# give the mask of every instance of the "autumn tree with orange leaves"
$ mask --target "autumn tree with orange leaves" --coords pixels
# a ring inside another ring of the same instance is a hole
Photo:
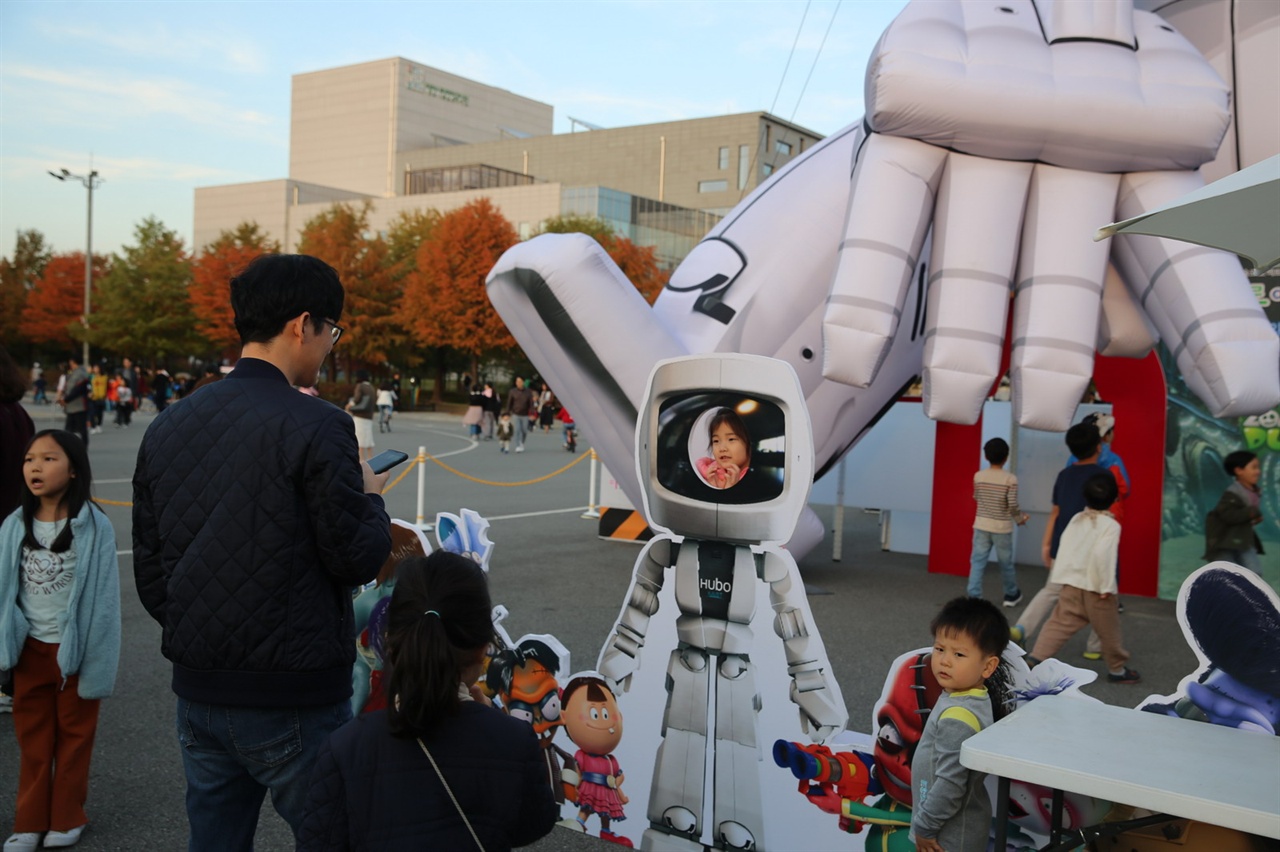
[[[476,362],[481,355],[498,350],[510,351],[518,348],[516,342],[490,303],[485,288],[486,277],[502,253],[519,241],[515,229],[488,198],[482,198],[444,214],[435,225],[430,239],[424,241],[418,251],[416,269],[406,277],[403,303],[408,327],[412,331],[419,346],[435,347],[436,355],[435,399],[441,399],[444,372],[449,349],[464,354]]]
[[[34,229],[18,231],[13,256],[0,258],[0,344],[12,348],[29,339],[23,326],[23,313],[28,294],[43,274],[45,267],[52,255],[41,232]]]
[[[234,229],[222,231],[216,240],[204,247],[192,264],[192,282],[188,291],[197,329],[201,336],[225,358],[234,358],[240,348],[240,338],[234,326],[234,317],[230,297],[230,281],[254,259],[262,254],[279,252],[279,245],[254,222],[243,222]]]
[[[348,330],[342,339],[339,354],[371,366],[379,365],[405,349],[408,338],[398,306],[401,290],[387,265],[387,243],[377,234],[369,235],[368,218],[372,205],[367,201],[358,208],[348,204],[336,204],[308,221],[301,232],[298,251],[321,259],[337,270],[345,291],[342,326]]]
[[[661,270],[657,262],[655,248],[651,246],[640,246],[628,238],[617,234],[607,222],[600,218],[575,214],[567,214],[546,219],[540,227],[539,233],[583,233],[595,239],[651,306],[666,285],[669,274]]]
[[[53,254],[48,260],[42,274],[28,293],[22,311],[22,325],[24,336],[33,342],[55,344],[70,350],[83,341],[85,335],[82,322],[85,278],[85,257],[83,252]],[[100,289],[98,285],[109,265],[106,257],[95,254],[93,271],[94,285],[92,295],[95,301]]]

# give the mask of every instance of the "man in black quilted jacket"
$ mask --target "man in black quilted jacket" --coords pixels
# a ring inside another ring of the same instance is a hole
[[[261,804],[268,789],[277,812],[296,830],[300,824],[313,759],[328,735],[350,718],[351,673],[355,655],[351,587],[373,580],[391,550],[390,527],[380,492],[387,479],[359,461],[351,418],[338,407],[296,391],[291,385],[311,386],[339,336],[344,293],[336,272],[321,260],[303,255],[264,255],[231,281],[231,301],[243,349],[234,372],[158,415],[145,434],[134,475],[133,543],[136,586],[145,608],[163,627],[162,652],[173,664],[172,686],[177,696],[177,726],[187,780],[186,802],[192,852],[251,850]]]

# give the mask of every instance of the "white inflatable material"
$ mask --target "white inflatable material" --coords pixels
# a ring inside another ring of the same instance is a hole
[[[635,419],[648,373],[657,360],[687,354],[740,351],[789,361],[800,379],[813,424],[816,470],[819,477],[867,430],[917,373],[924,377],[926,411],[935,419],[972,424],[996,380],[1012,301],[1011,375],[1016,416],[1024,427],[1061,431],[1069,425],[1093,371],[1094,351],[1141,357],[1160,335],[1168,344],[1190,386],[1218,415],[1258,413],[1280,403],[1280,344],[1234,255],[1147,236],[1093,242],[1096,227],[1159,206],[1200,183],[1196,168],[1214,157],[1230,121],[1228,87],[1175,28],[1127,0],[926,1],[909,4],[883,37],[866,73],[868,115],[798,156],[736,206],[681,264],[651,310],[590,238],[546,235],[511,248],[489,275],[490,298],[525,351],[576,417],[635,506],[642,500],[632,471]],[[1250,27],[1250,40],[1280,30],[1280,3],[1267,19]]]

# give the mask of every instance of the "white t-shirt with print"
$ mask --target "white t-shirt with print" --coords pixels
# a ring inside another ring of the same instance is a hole
[[[18,603],[29,624],[29,637],[47,643],[58,643],[61,639],[60,618],[68,609],[76,566],[76,555],[74,544],[65,551],[55,553],[47,548],[61,532],[69,520],[64,519],[53,522],[34,520],[32,528],[35,539],[43,546],[35,550],[25,545],[22,549],[22,557]]]

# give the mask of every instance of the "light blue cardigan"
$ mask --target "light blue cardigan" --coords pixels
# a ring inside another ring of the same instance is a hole
[[[87,502],[71,523],[77,559],[68,610],[59,619],[62,637],[56,659],[63,677],[79,674],[78,694],[85,699],[98,699],[110,696],[115,685],[121,646],[121,620],[119,572],[114,531],[105,514]],[[20,508],[6,518],[0,528],[0,671],[14,669],[29,631],[28,623],[18,604],[22,541],[25,531]]]

